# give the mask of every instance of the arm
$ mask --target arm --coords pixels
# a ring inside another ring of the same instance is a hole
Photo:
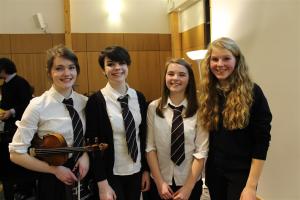
[[[51,166],[45,162],[37,159],[33,157],[26,153],[20,154],[22,153],[11,152],[10,154],[10,158],[14,163],[31,170],[39,172],[48,173],[55,175],[58,179],[68,185],[72,185],[77,179],[76,177],[70,169],[63,166]]]
[[[141,191],[144,192],[149,190],[150,188],[150,182],[149,167],[147,163],[146,156],[145,148],[146,148],[147,128],[146,124],[147,108],[148,106],[145,98],[143,94],[137,91],[138,99],[140,107],[140,112],[142,120],[140,126],[139,125],[140,144],[141,154],[142,176]]]
[[[105,138],[104,134],[108,128],[109,124],[105,123],[110,120],[108,118],[107,113],[104,107],[106,102],[100,102],[105,100],[101,94],[96,93],[90,97],[88,101],[85,109],[86,115],[86,138],[89,138],[91,142],[95,137],[98,137],[99,142],[103,142],[108,143],[109,146],[107,150],[104,152],[97,151],[92,153],[91,157],[91,161],[92,165],[91,168],[93,169],[94,177],[97,182],[97,184],[99,191],[99,198],[105,200],[112,200],[116,199],[116,195],[114,191],[109,184],[107,180],[107,176],[106,171],[107,166],[105,165],[110,165],[105,158],[108,157],[108,153],[109,149],[113,147],[111,142],[108,142],[107,138]],[[107,118],[104,117],[107,116]],[[114,158],[109,158],[112,159]]]
[[[156,106],[154,102],[153,102],[149,105],[147,115],[147,139],[146,156],[150,170],[160,196],[163,199],[171,199],[172,197],[173,192],[169,186],[164,180],[161,174],[160,170],[157,156],[156,149],[154,134],[154,116],[156,115],[155,110]]]
[[[151,152],[147,152],[147,159],[150,169],[152,175],[156,185],[158,191],[161,198],[164,199],[172,199],[173,197],[173,192],[172,190],[166,182],[164,181],[162,176],[160,172],[157,156],[156,151],[149,151]]]
[[[264,160],[252,159],[252,161],[249,175],[247,181],[246,185],[241,194],[240,200],[256,200],[256,190],[260,176],[262,172],[264,163]]]

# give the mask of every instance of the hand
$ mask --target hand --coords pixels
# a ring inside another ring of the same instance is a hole
[[[117,197],[114,191],[108,183],[107,180],[105,180],[98,183],[99,191],[99,198],[102,200],[116,200],[117,198]]]
[[[87,154],[88,153],[83,153],[83,155],[79,158],[72,171],[75,173],[77,170],[78,168],[79,175],[79,179],[81,180],[85,177],[88,172],[89,168],[89,158]]]
[[[189,188],[186,186],[182,186],[181,188],[174,193],[173,198],[175,200],[188,200],[189,198],[193,188]]]
[[[5,120],[11,117],[12,115],[11,111],[9,110],[3,110],[0,114],[0,120]]]
[[[142,175],[141,191],[142,192],[148,191],[150,188],[150,176],[148,171],[144,171]]]
[[[68,168],[63,166],[56,166],[54,171],[54,175],[61,181],[67,185],[72,185],[76,180],[77,182],[77,179],[73,172]]]
[[[251,188],[249,187],[245,187],[242,192],[240,198],[240,200],[256,200],[256,189]]]
[[[172,199],[173,197],[173,192],[169,185],[165,182],[161,182],[163,183],[157,184],[157,188],[160,196],[162,199]]]

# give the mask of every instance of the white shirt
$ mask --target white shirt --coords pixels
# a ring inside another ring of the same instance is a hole
[[[32,139],[37,132],[40,138],[49,133],[55,132],[59,133],[63,135],[66,141],[68,146],[72,146],[73,140],[73,131],[72,122],[68,111],[66,107],[62,102],[65,97],[59,93],[52,87],[47,91],[42,94],[42,95],[31,100],[22,117],[21,121],[17,121],[16,124],[18,128],[13,138],[12,143],[9,144],[9,150],[10,152],[14,151],[20,153],[27,153],[28,148],[31,144]],[[88,98],[73,91],[72,92],[69,98],[72,98],[74,103],[74,107],[78,113],[81,119],[83,126],[84,132],[85,134],[85,118],[84,109]]]
[[[124,94],[121,94],[117,91],[111,87],[109,83],[107,84],[101,91],[103,95],[106,102],[107,113],[110,120],[113,132],[114,149],[114,153],[115,159],[113,170],[114,175],[130,175],[139,172],[141,168],[141,159],[140,140],[138,136],[139,134],[139,126],[141,123],[141,119],[140,106],[138,100],[137,92],[133,89],[128,87],[127,93],[129,96],[128,101],[128,105],[134,119],[136,130],[136,138],[138,149],[138,154],[137,161],[134,163],[128,152],[125,129],[120,102],[116,100],[121,96],[124,96]]]
[[[174,178],[176,185],[184,185],[190,171],[193,159],[195,158],[199,159],[207,157],[208,147],[208,133],[203,130],[197,123],[197,114],[191,117],[187,118],[183,118],[184,130],[185,160],[178,166],[172,162],[170,155],[171,147],[171,131],[173,114],[173,110],[168,105],[169,102],[172,105],[177,106],[184,105],[183,113],[183,117],[187,106],[187,102],[186,98],[180,105],[174,105],[169,98],[166,105],[165,105],[163,110],[164,118],[162,118],[156,114],[156,108],[158,104],[158,100],[151,102],[148,108],[147,121],[147,127],[148,125],[146,152],[155,151],[157,155],[160,171],[164,181],[170,185],[172,185],[172,176]]]

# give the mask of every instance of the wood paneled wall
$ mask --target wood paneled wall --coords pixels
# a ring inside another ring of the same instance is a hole
[[[129,74],[128,79],[129,85],[144,93],[148,101],[158,98],[161,94],[161,85],[165,62],[171,55],[171,41],[170,34],[148,34],[126,33],[122,34],[108,33],[90,33],[86,34],[76,33],[72,33],[72,46],[79,59],[81,70],[79,77],[76,84],[76,90],[84,94],[88,94],[98,90],[106,85],[106,80],[98,64],[98,56],[100,51],[106,47],[112,45],[121,45],[128,49],[132,59],[132,63],[129,69]],[[56,45],[64,42],[64,34],[0,34],[0,56],[12,58],[17,65],[18,73],[26,78],[35,89],[35,95],[39,95],[49,88],[51,84],[47,76],[46,69],[46,50]]]
[[[192,64],[193,69],[197,85],[199,85],[199,73],[198,69],[197,64],[196,62],[192,60],[187,57],[186,52],[194,50],[205,49],[205,37],[204,24],[200,24],[202,25],[197,26],[186,31],[181,33],[182,34],[181,39],[182,37],[182,56]]]

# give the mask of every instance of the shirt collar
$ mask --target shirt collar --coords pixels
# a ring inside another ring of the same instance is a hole
[[[16,76],[16,73],[15,73],[8,75],[6,79],[5,80],[6,84],[8,82]]]
[[[187,106],[187,99],[185,98],[179,105],[175,105],[168,96],[167,102],[164,106],[164,108],[167,108],[168,106],[168,104],[170,104],[176,107],[178,107],[182,105],[183,105],[185,109]]]
[[[120,97],[125,95],[128,94],[129,98],[133,98],[134,96],[134,90],[131,88],[130,88],[128,84],[126,84],[127,90],[125,94],[122,94],[120,93],[112,87],[111,86],[109,83],[107,83],[104,89],[110,97],[114,99],[115,100],[116,100]]]

